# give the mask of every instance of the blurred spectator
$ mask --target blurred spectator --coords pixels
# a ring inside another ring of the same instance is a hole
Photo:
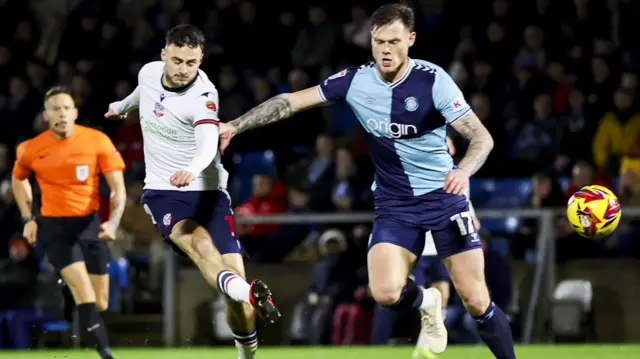
[[[619,88],[614,95],[614,108],[601,119],[593,141],[593,149],[594,161],[599,168],[603,168],[611,156],[615,157],[630,153],[640,135],[640,114],[633,108],[632,95],[629,91]]]
[[[235,211],[238,216],[243,216],[273,214],[279,214],[285,212],[286,208],[285,201],[285,189],[282,183],[273,179],[267,174],[256,174],[253,178],[253,194],[247,201],[237,206]],[[240,236],[258,239],[263,236],[275,233],[278,229],[278,224],[246,224],[239,225],[237,229]]]
[[[565,197],[567,199],[584,186],[593,185],[600,185],[608,188],[612,188],[612,184],[610,178],[603,174],[598,174],[588,162],[584,161],[579,161],[573,166],[571,174],[571,180],[567,188]]]
[[[290,170],[294,176],[300,176],[305,181],[305,187],[309,188],[310,198],[309,205],[311,209],[318,211],[328,210],[332,208],[331,197],[331,193],[333,185],[334,171],[334,141],[332,137],[327,134],[322,134],[317,137],[316,141],[315,152],[313,156],[305,160]]]
[[[541,171],[533,175],[532,182],[532,192],[527,204],[527,208],[537,209],[550,208],[561,208],[566,204],[566,200],[559,182],[555,173],[551,171]],[[523,220],[516,234],[511,247],[514,258],[521,259],[530,258],[532,252],[536,247],[536,241],[539,228],[539,220],[532,218]]]
[[[311,6],[308,12],[308,18],[310,25],[302,30],[299,34],[294,47],[291,53],[292,59],[292,63],[295,67],[310,68],[319,68],[321,65],[330,63],[333,53],[334,47],[336,44],[338,32],[334,25],[327,20],[327,14],[325,9],[320,6]]]
[[[513,157],[519,164],[524,171],[518,174],[525,175],[534,171],[544,169],[555,160],[559,150],[562,131],[561,124],[558,118],[553,115],[552,108],[551,97],[547,93],[542,93],[536,97],[533,108],[534,112],[534,116],[532,121],[523,124],[518,132],[513,148]]]

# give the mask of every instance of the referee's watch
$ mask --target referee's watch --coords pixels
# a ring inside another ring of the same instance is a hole
[[[32,216],[34,215],[30,216],[24,217],[21,218],[23,225],[24,225],[31,221],[35,221],[36,220],[36,216]]]

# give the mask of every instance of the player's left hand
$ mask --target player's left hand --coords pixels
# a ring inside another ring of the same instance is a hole
[[[116,233],[115,235],[116,230],[113,227],[110,222],[109,223],[108,221],[101,224],[99,233],[98,238],[105,241],[112,241],[116,239]]]
[[[183,170],[175,173],[170,179],[170,183],[174,186],[179,187],[177,188],[188,186],[195,178],[195,177],[192,173],[188,171]]]
[[[469,179],[470,175],[464,170],[457,168],[447,173],[445,177],[444,190],[448,193],[460,195],[464,195],[469,185]]]

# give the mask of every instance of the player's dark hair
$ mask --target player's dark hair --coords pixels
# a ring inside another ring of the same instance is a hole
[[[67,87],[62,85],[57,85],[50,88],[50,89],[45,92],[43,101],[45,104],[48,100],[48,99],[54,96],[61,94],[66,94],[72,97],[73,97],[72,94],[71,90]]]
[[[394,3],[392,4],[387,4],[380,7],[371,15],[373,29],[383,26],[388,25],[396,21],[400,21],[409,31],[413,31],[415,23],[415,18],[413,9],[405,4]]]
[[[166,46],[173,45],[180,47],[188,46],[190,48],[194,48],[199,47],[203,49],[205,42],[205,37],[202,31],[197,27],[193,25],[187,24],[181,24],[183,25],[178,25],[169,30],[166,35]]]

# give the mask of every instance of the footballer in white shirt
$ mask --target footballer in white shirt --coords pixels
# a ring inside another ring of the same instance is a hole
[[[217,288],[229,297],[229,324],[234,333],[240,359],[254,358],[258,340],[254,322],[256,312],[270,324],[282,316],[273,303],[270,290],[262,281],[255,280],[250,284],[246,283],[241,245],[235,232],[230,200],[226,188],[228,175],[221,164],[218,150],[219,126],[217,89],[199,67],[203,58],[204,35],[196,26],[179,24],[167,33],[165,46],[161,52],[162,61],[151,62],[143,66],[138,75],[138,86],[129,96],[110,105],[105,117],[117,119],[125,117],[128,112],[138,109],[144,142],[144,154],[146,171],[144,193],[141,200],[157,228],[179,253],[189,256],[196,264],[210,285]]]

